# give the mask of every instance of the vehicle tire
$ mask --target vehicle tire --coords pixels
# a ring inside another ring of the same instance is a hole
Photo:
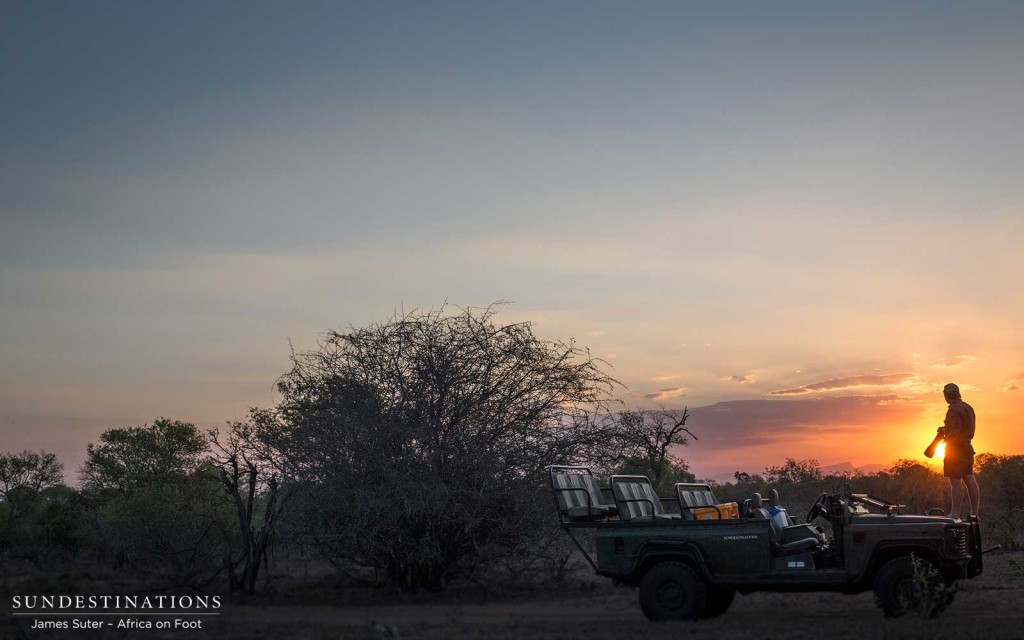
[[[707,590],[704,580],[689,566],[676,562],[662,562],[649,569],[640,582],[639,599],[641,608],[650,621],[686,619],[696,619],[702,616],[705,609]]]
[[[914,560],[909,556],[901,556],[890,561],[881,567],[876,576],[873,588],[876,602],[884,611],[886,617],[899,617],[913,610],[917,610],[929,617],[934,617],[952,602],[955,591],[955,585],[944,580],[932,562],[918,557],[918,569],[915,577]]]
[[[736,593],[735,589],[711,585],[708,584],[705,607],[701,617],[704,618],[712,618],[723,614],[732,604]]]

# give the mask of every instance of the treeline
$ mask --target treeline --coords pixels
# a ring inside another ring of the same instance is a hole
[[[899,460],[888,469],[872,474],[849,474],[825,473],[815,460],[788,459],[780,466],[769,467],[762,473],[735,472],[733,482],[716,484],[716,495],[724,501],[742,501],[756,492],[766,497],[773,487],[780,493],[780,501],[797,522],[803,522],[817,496],[823,493],[867,493],[904,506],[903,513],[925,514],[935,507],[949,513],[951,500],[948,480],[936,468],[911,460]],[[979,454],[976,458],[975,471],[982,493],[980,518],[986,546],[1000,544],[1007,549],[1024,548],[1024,506],[1020,501],[1024,486],[1024,455]],[[965,495],[961,517],[967,518],[970,505]]]
[[[434,309],[403,314],[376,325],[325,334],[314,351],[292,354],[292,368],[277,381],[279,399],[273,408],[252,408],[245,419],[205,433],[190,423],[160,418],[147,425],[109,429],[88,446],[76,487],[67,486],[61,462],[44,451],[0,454],[0,568],[10,575],[25,567],[38,573],[71,572],[96,565],[141,581],[147,588],[178,587],[254,592],[293,571],[292,557],[313,555],[348,581],[401,589],[442,588],[449,584],[531,582],[560,579],[575,565],[574,550],[557,528],[545,467],[550,464],[587,464],[602,476],[612,473],[646,474],[662,495],[670,495],[673,483],[695,479],[685,462],[673,453],[690,440],[686,410],[621,410],[614,399],[618,384],[605,370],[605,364],[572,343],[537,339],[529,323],[499,324],[492,309]],[[818,493],[854,489],[906,503],[911,512],[949,504],[945,480],[925,466],[902,460],[887,472],[854,478],[824,475],[814,462],[789,460],[760,474],[741,473],[716,489],[721,499],[738,500],[774,487],[799,520]],[[991,537],[1019,547],[1023,526],[1015,499],[1024,490],[1024,457],[982,456],[979,460],[985,522]]]
[[[686,413],[661,410],[615,411],[613,393],[618,383],[604,371],[604,364],[572,343],[538,340],[528,323],[498,324],[493,309],[441,309],[402,314],[370,327],[326,334],[313,352],[292,354],[292,368],[277,381],[279,400],[274,408],[253,408],[246,419],[206,433],[189,423],[161,418],[148,425],[110,429],[89,446],[77,488],[66,487],[60,463],[51,454],[26,452],[0,455],[0,561],[29,563],[38,570],[62,570],[71,563],[97,563],[148,582],[252,592],[268,583],[271,558],[310,551],[351,580],[405,589],[440,588],[454,581],[534,581],[560,576],[573,556],[554,527],[544,467],[553,462],[591,464],[604,470],[646,474],[662,487],[694,477],[672,450],[687,442]]]

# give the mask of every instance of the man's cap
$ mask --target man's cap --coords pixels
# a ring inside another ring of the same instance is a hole
[[[943,388],[943,393],[950,396],[959,397],[960,393],[959,387],[954,383],[947,383]]]

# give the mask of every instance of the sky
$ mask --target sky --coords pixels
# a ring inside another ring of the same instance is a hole
[[[395,310],[508,301],[498,321],[531,321],[542,339],[573,339],[607,362],[628,406],[691,408],[690,428],[700,439],[680,452],[699,477],[760,471],[789,457],[860,466],[920,457],[945,413],[940,386],[956,381],[980,418],[974,447],[980,452],[1024,454],[1019,418],[1024,412],[1024,254],[1024,38],[1024,4],[1017,2],[514,2],[0,2],[0,450],[43,449],[58,453],[72,482],[89,443],[106,429],[147,423],[162,415],[212,428],[274,403],[274,380],[288,369],[290,349],[310,350],[323,332],[387,319]]]

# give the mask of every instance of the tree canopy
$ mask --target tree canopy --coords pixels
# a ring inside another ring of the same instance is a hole
[[[340,553],[386,572],[394,581],[411,586],[437,585],[448,575],[478,565],[486,547],[516,542],[528,518],[533,518],[536,490],[546,464],[577,459],[588,446],[585,413],[608,400],[615,383],[594,357],[571,342],[539,340],[529,323],[500,324],[493,308],[433,309],[401,314],[369,327],[327,333],[315,351],[293,354],[293,368],[278,381],[281,399],[273,415],[256,420],[259,437],[280,452],[281,465],[293,478],[317,484],[327,503],[344,512],[331,522],[344,524],[349,543]]]
[[[99,445],[91,444],[87,445],[87,459],[80,471],[84,488],[103,489],[124,491],[155,482],[168,482],[197,470],[200,466],[207,448],[207,439],[193,424],[159,417],[150,425],[111,429],[101,433]]]

